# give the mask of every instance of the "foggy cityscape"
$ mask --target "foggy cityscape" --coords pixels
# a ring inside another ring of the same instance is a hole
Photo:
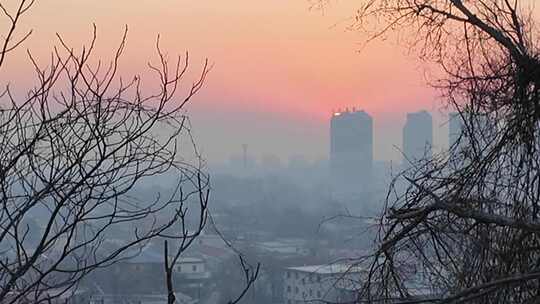
[[[199,1],[0,0],[0,102],[0,304],[193,304],[408,303],[540,303],[540,53],[537,0],[381,0]]]

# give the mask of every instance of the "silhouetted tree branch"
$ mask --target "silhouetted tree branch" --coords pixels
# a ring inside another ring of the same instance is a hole
[[[384,216],[380,220],[380,233],[374,254],[362,260],[370,264],[366,282],[359,295],[359,302],[374,303],[534,303],[540,301],[538,268],[540,264],[540,223],[539,219],[540,187],[540,66],[537,30],[531,8],[526,1],[496,0],[463,1],[459,0],[369,0],[360,3],[351,27],[368,34],[368,40],[377,39],[396,32],[430,64],[436,64],[444,74],[433,83],[442,94],[448,107],[457,112],[463,125],[461,136],[449,151],[420,162],[396,177],[389,192]]]
[[[49,63],[43,68],[29,51],[28,57],[35,70],[37,83],[24,98],[15,95],[8,85],[1,97],[0,122],[0,241],[0,303],[48,303],[77,286],[82,279],[93,271],[130,257],[134,251],[142,249],[149,241],[165,239],[179,244],[171,262],[176,262],[181,254],[201,232],[206,221],[210,179],[202,170],[202,161],[194,145],[188,117],[184,113],[184,107],[202,87],[210,67],[206,60],[198,78],[179,101],[179,85],[189,67],[188,54],[171,64],[161,50],[158,37],[156,47],[159,64],[149,66],[155,74],[160,87],[151,94],[139,75],[127,80],[118,75],[120,60],[126,44],[127,27],[110,63],[106,66],[92,55],[98,34],[94,25],[93,40],[78,53],[59,35]],[[34,1],[21,0],[15,11],[0,3],[0,8],[10,25],[1,48],[0,63],[1,68],[8,54],[28,38],[31,31],[17,39],[16,30],[22,17],[33,5]],[[157,193],[151,201],[139,200],[132,192],[146,180],[160,176],[166,177],[177,184],[170,193]],[[126,238],[112,241],[109,236],[122,230]],[[198,225],[187,224],[193,218],[198,219]]]

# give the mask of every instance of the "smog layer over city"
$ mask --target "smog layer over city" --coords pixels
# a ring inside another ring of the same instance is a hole
[[[236,0],[0,0],[0,304],[291,304],[540,303],[540,9],[536,0],[287,0],[259,1]]]

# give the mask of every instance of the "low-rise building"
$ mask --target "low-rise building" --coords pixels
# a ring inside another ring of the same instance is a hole
[[[280,255],[293,256],[306,256],[311,253],[307,247],[307,241],[302,239],[283,239],[278,241],[271,241],[259,242],[255,244],[256,248],[263,252],[267,252]]]
[[[318,265],[286,268],[284,274],[284,302],[287,304],[296,304],[314,302],[345,303],[354,300],[361,285],[362,272],[359,266],[347,264],[329,264],[325,265]]]
[[[195,257],[186,257],[180,259],[174,266],[175,274],[181,275],[188,279],[206,279],[210,277],[210,273],[206,270],[206,263],[203,259]]]
[[[103,295],[93,295],[87,303],[92,304],[168,304],[168,294],[137,294],[121,295],[117,294],[111,295],[105,294]],[[195,304],[199,302],[197,299],[194,299],[182,293],[176,292],[175,295],[176,303],[181,304]]]
[[[122,298],[126,295],[159,295],[166,294],[165,270],[164,269],[165,259],[159,247],[148,244],[139,249],[127,253],[125,259],[105,270],[94,273],[92,277],[97,294],[108,295],[112,299]],[[195,299],[199,299],[204,296],[203,292],[210,283],[211,273],[206,264],[206,260],[200,257],[190,256],[181,256],[172,267],[173,273],[173,287],[175,291],[180,292]],[[170,263],[174,257],[170,256],[168,259]]]

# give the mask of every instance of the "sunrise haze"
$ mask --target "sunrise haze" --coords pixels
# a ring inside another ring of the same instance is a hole
[[[192,73],[189,78],[194,79],[206,56],[214,65],[204,89],[194,99],[188,110],[192,118],[198,143],[206,158],[213,162],[225,161],[230,155],[241,153],[241,145],[246,142],[254,156],[274,154],[285,160],[290,156],[303,155],[311,159],[328,158],[329,119],[333,110],[357,107],[369,112],[374,118],[374,159],[400,159],[400,152],[393,146],[401,144],[401,130],[407,113],[425,109],[435,114],[435,134],[445,134],[445,123],[437,97],[437,93],[426,86],[424,74],[426,67],[409,56],[406,49],[394,39],[372,43],[362,48],[365,37],[356,32],[347,30],[356,1],[341,1],[330,4],[324,11],[311,9],[308,1],[250,1],[244,0],[222,1],[213,0],[185,1],[126,1],[51,0],[46,2],[38,2],[19,31],[34,29],[31,38],[23,45],[45,64],[55,41],[55,32],[60,33],[73,47],[90,42],[93,22],[98,26],[98,55],[112,54],[111,46],[116,46],[120,40],[124,25],[129,25],[128,46],[120,64],[124,75],[129,75],[146,68],[146,61],[155,60],[153,48],[157,34],[161,34],[162,48],[171,56],[190,51]],[[34,79],[24,51],[21,47],[3,69],[18,80],[16,86],[22,89]],[[436,145],[445,145],[447,139],[442,137],[435,140]]]

